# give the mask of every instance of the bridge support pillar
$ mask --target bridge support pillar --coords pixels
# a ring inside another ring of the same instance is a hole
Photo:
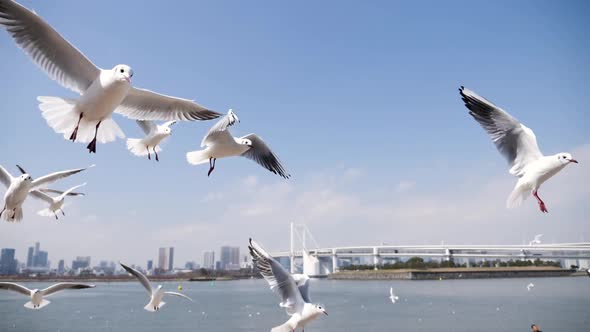
[[[332,273],[334,273],[338,271],[338,258],[336,254],[336,249],[332,249]]]
[[[374,270],[378,270],[378,269],[380,265],[380,260],[379,251],[378,247],[374,247],[373,250],[373,260]]]

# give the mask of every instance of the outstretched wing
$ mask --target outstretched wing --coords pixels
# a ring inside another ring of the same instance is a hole
[[[114,111],[132,119],[143,120],[183,120],[187,121],[202,120],[208,120],[218,118],[221,114],[210,110],[190,100],[159,94],[151,91],[132,87],[120,106]]]
[[[94,285],[90,285],[77,283],[67,282],[60,282],[62,283],[57,283],[46,288],[41,291],[41,293],[45,296],[47,296],[60,291],[67,289],[80,289],[93,288],[96,286]]]
[[[52,193],[60,195],[65,193],[63,191],[53,189],[45,188],[40,188],[36,190],[45,193]],[[85,196],[85,193],[75,192],[69,192],[68,191],[67,196]]]
[[[489,135],[499,151],[507,160],[511,167],[510,172],[512,175],[520,177],[524,174],[524,170],[529,163],[542,157],[533,131],[522,124],[516,119],[506,112],[489,101],[468,89],[461,87],[459,90],[466,107],[470,110],[469,114],[484,128]]]
[[[311,303],[311,300],[309,294],[309,280],[310,278],[305,274],[293,274],[292,277],[293,277],[298,288],[304,301],[307,303]]]
[[[259,137],[255,134],[248,134],[250,135],[243,136],[242,139],[248,139],[252,142],[252,146],[245,152],[241,155],[256,162],[273,173],[278,175],[286,179],[288,179],[290,176],[278,158],[271,150],[267,144]]]
[[[175,292],[164,292],[164,294],[172,295],[184,298],[190,300],[192,302],[194,301],[189,297],[181,293]]]
[[[38,187],[47,184],[51,183],[63,178],[76,174],[94,166],[95,165],[91,165],[90,167],[84,168],[75,169],[63,171],[52,173],[36,179],[32,181],[32,188]]]
[[[227,115],[221,118],[215,125],[211,127],[207,134],[203,138],[201,143],[201,147],[205,147],[213,142],[224,142],[233,140],[233,138],[229,132],[228,128],[240,120],[230,108]]]
[[[12,179],[12,175],[1,165],[0,166],[0,183],[4,184],[7,187],[9,187],[11,183]]]
[[[38,190],[33,190],[28,193],[35,198],[42,200],[50,204],[53,203],[53,198],[48,195]]]
[[[2,289],[14,291],[22,294],[28,296],[30,296],[31,290],[23,286],[16,283],[8,282],[0,282],[0,289]]]
[[[55,80],[61,85],[75,92],[82,94],[100,74],[100,70],[77,49],[65,39],[38,15],[14,1],[8,0],[0,0],[0,23],[14,39],[18,46],[22,48],[32,59],[34,63],[44,71],[51,79]]]
[[[120,264],[127,272],[131,274],[139,280],[139,281],[148,292],[151,295],[153,291],[148,279],[147,278],[144,274],[135,269],[120,262]]]
[[[152,121],[140,120],[136,120],[136,122],[146,135],[150,135],[150,134],[155,132],[157,128],[156,124]]]

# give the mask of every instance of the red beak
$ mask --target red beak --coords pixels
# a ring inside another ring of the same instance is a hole
[[[578,164],[578,161],[574,159],[570,159],[569,162]]]

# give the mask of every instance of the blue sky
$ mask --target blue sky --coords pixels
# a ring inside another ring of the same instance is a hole
[[[514,183],[505,164],[481,128],[468,116],[456,89],[463,84],[503,107],[536,132],[541,150],[548,154],[572,150],[590,159],[588,78],[590,74],[590,42],[587,38],[589,2],[522,1],[468,2],[331,1],[313,2],[174,1],[165,3],[131,1],[51,2],[32,0],[20,2],[40,15],[100,67],[109,68],[122,62],[134,68],[134,85],[196,101],[221,113],[232,107],[243,121],[231,130],[236,136],[254,132],[262,136],[280,157],[294,177],[287,182],[246,159],[219,160],[211,178],[206,177],[207,167],[188,166],[183,154],[198,148],[201,138],[213,122],[180,123],[164,146],[160,164],[129,155],[122,140],[99,146],[97,155],[89,155],[84,145],[68,142],[50,129],[40,115],[36,95],[75,97],[36,68],[5,32],[0,33],[2,118],[0,125],[0,163],[14,173],[18,162],[34,176],[61,169],[97,164],[96,168],[54,186],[61,188],[88,181],[86,198],[71,200],[68,216],[58,223],[35,215],[41,204],[27,201],[23,224],[0,224],[0,246],[16,247],[20,259],[34,239],[46,244],[51,261],[81,255],[139,263],[156,256],[158,246],[175,245],[179,262],[202,259],[201,252],[225,244],[244,245],[251,235],[271,249],[287,249],[288,221],[306,222],[321,245],[436,242],[473,243],[519,243],[537,233],[552,233],[554,241],[578,241],[589,234],[583,208],[590,195],[580,182],[588,180],[587,162],[568,168],[541,190],[551,214],[541,216],[531,198],[518,210],[505,211],[504,202]],[[141,132],[132,120],[114,116],[128,137],[137,137]],[[477,216],[481,204],[490,208],[485,217]],[[125,241],[131,232],[136,233],[131,244]]]

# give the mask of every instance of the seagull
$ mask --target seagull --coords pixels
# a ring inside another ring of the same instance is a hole
[[[64,135],[65,139],[85,143],[89,142],[87,147],[90,153],[96,153],[96,143],[107,143],[126,136],[111,117],[114,111],[131,119],[148,120],[210,120],[222,115],[212,111],[190,100],[159,94],[148,90],[132,87],[131,80],[134,73],[130,66],[123,64],[116,65],[111,69],[101,69],[94,64],[82,53],[64,38],[38,15],[16,2],[9,0],[0,0],[0,23],[23,51],[31,57],[34,63],[44,71],[47,75],[65,88],[80,94],[80,99],[41,96],[37,98],[43,115],[48,124],[56,132]]]
[[[535,285],[532,283],[530,283],[526,286],[527,290],[527,291],[531,291],[531,290]]]
[[[391,302],[395,304],[396,302],[399,298],[398,296],[394,295],[393,290],[392,286],[391,288],[390,286],[390,294],[389,299],[390,297]]]
[[[67,289],[80,289],[93,288],[96,286],[91,285],[68,282],[63,282],[57,283],[42,290],[36,289],[29,289],[19,284],[10,282],[0,282],[0,289],[2,289],[14,291],[30,297],[32,300],[24,304],[24,308],[37,310],[44,307],[51,302],[42,298],[48,296],[54,293]]]
[[[193,165],[203,164],[209,161],[210,167],[208,173],[208,177],[215,168],[215,163],[218,158],[237,156],[243,156],[256,162],[273,173],[277,174],[287,180],[290,176],[276,156],[261,138],[255,134],[251,134],[238,138],[232,136],[228,128],[240,120],[230,108],[227,114],[212,127],[202,140],[201,147],[205,147],[204,150],[188,152],[186,156],[188,162]]]
[[[537,199],[541,212],[547,213],[548,211],[544,202],[538,195],[538,190],[542,184],[571,163],[578,163],[570,153],[560,153],[548,156],[544,156],[540,151],[533,131],[506,112],[489,101],[470,90],[461,86],[459,90],[465,105],[469,110],[469,114],[486,130],[499,151],[507,160],[511,166],[509,173],[519,178],[507,201],[507,208],[519,207],[530,192]]]
[[[73,191],[87,184],[83,182],[83,184],[72,187],[61,193],[57,196],[53,197],[48,195],[46,192],[60,192],[52,190],[43,189],[31,191],[32,196],[45,201],[45,202],[49,203],[49,207],[45,209],[38,211],[38,215],[48,217],[55,216],[55,219],[58,220],[57,211],[61,212],[63,216],[66,216],[62,208],[64,204],[65,197],[69,195],[74,196],[83,196],[86,194],[80,193],[76,193]]]
[[[178,122],[174,120],[166,122],[161,125],[157,125],[152,121],[136,120],[137,123],[146,135],[144,138],[139,139],[135,138],[131,138],[127,140],[127,149],[133,154],[137,156],[143,156],[147,155],[151,161],[150,147],[155,155],[155,160],[159,162],[158,152],[162,150],[159,145],[163,140],[172,134],[171,126]]]
[[[0,165],[0,181],[8,188],[4,196],[4,206],[0,213],[0,218],[4,214],[5,221],[19,221],[23,219],[22,205],[28,194],[32,194],[35,189],[43,185],[51,183],[74,174],[78,173],[94,166],[94,164],[88,167],[57,172],[46,175],[34,180],[23,168],[17,165],[22,175],[14,178],[4,167]],[[33,194],[33,196],[39,197],[41,192]],[[69,195],[73,195],[70,191]]]
[[[292,317],[288,321],[281,325],[273,328],[270,332],[289,332],[294,331],[298,328],[304,329],[309,322],[316,319],[322,314],[328,315],[326,311],[322,306],[311,303],[308,291],[307,276],[299,275],[300,284],[299,287],[293,275],[289,274],[283,267],[260,246],[250,238],[248,247],[254,263],[258,270],[268,283],[271,289],[279,295],[281,299],[280,307],[286,308],[286,313]]]
[[[146,310],[152,312],[159,311],[161,307],[166,303],[161,300],[165,294],[178,296],[189,300],[192,302],[193,300],[189,297],[183,294],[175,292],[164,292],[162,286],[163,285],[158,285],[156,289],[152,288],[149,281],[145,275],[137,270],[122,263],[119,264],[129,273],[136,277],[146,290],[147,290],[151,297],[150,302],[143,308]]]
[[[541,244],[541,236],[542,238],[543,234],[538,234],[536,235],[535,235],[533,240],[529,242],[529,245],[532,246],[536,244]]]

